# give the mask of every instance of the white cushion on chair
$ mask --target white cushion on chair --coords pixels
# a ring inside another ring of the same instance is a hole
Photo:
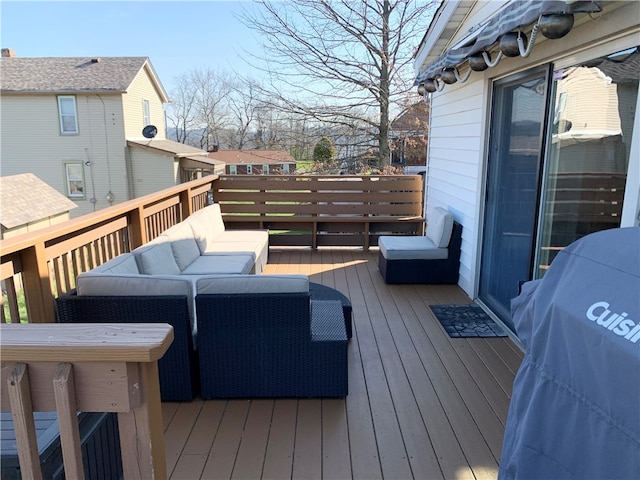
[[[448,259],[448,248],[437,248],[433,242],[428,238],[424,236],[380,236],[378,242],[381,254],[388,260],[394,260],[407,259],[411,260],[418,259],[424,260],[443,259]]]
[[[441,207],[436,207],[428,217],[426,232],[426,237],[432,241],[437,248],[444,248],[448,247],[452,232],[454,219],[452,214],[449,213]]]

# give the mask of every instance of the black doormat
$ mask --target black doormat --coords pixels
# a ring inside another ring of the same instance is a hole
[[[430,305],[431,309],[450,337],[458,338],[463,337],[506,337],[507,335],[499,325],[498,325],[477,305],[469,304],[471,305]]]

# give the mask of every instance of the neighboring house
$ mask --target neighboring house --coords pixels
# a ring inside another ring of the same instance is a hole
[[[0,239],[7,238],[30,232],[66,221],[70,218],[69,212],[78,206],[66,197],[31,173],[0,177]]]
[[[484,304],[511,329],[510,300],[517,295],[520,283],[542,276],[557,251],[586,234],[608,228],[637,225],[640,200],[640,123],[638,114],[640,63],[640,2],[549,1],[525,1],[443,1],[417,51],[415,63],[418,91],[431,97],[426,195],[427,219],[430,210],[440,205],[452,212],[464,228],[459,285],[473,298]],[[526,35],[523,53],[508,51],[519,30]],[[538,34],[532,49],[525,51],[535,26]],[[499,53],[501,43],[509,55]]]
[[[209,158],[226,164],[226,173],[232,175],[248,174],[263,175],[283,175],[294,174],[296,170],[296,161],[286,150],[220,150],[213,152],[209,152]]]
[[[163,104],[170,100],[147,57],[17,58],[11,49],[3,49],[0,64],[0,106],[2,113],[0,121],[2,176],[32,172],[78,205],[72,216],[77,216],[171,186],[198,175],[211,173],[216,169],[206,156],[205,151],[164,140],[165,124]],[[144,137],[142,131],[148,124],[157,127],[157,135],[152,140]]]
[[[404,167],[405,173],[414,173],[426,170],[426,154],[428,130],[429,105],[427,101],[422,101],[409,107],[391,123],[389,133],[391,149],[391,165]]]

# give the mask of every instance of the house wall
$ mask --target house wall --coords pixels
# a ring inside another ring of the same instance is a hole
[[[581,60],[607,54],[637,45],[640,41],[640,28],[637,23],[639,4],[635,2],[618,2],[606,10],[599,19],[591,20],[583,14],[570,34],[559,40],[548,40],[539,35],[532,53],[528,58],[505,58],[495,67],[482,72],[474,72],[466,83],[446,86],[443,91],[432,93],[428,156],[428,168],[426,192],[426,208],[427,220],[431,209],[441,206],[451,211],[464,226],[461,262],[460,285],[471,298],[476,298],[483,214],[486,168],[485,151],[489,136],[488,118],[491,100],[491,82],[498,79],[536,66],[553,62],[558,66],[569,66]],[[501,7],[504,2],[478,2],[462,24],[451,42],[450,47],[463,38],[472,26],[482,22]],[[637,185],[637,180],[630,178],[629,183]],[[623,214],[623,220],[631,217]]]
[[[1,233],[0,238],[5,239],[14,237],[41,229],[68,221],[70,217],[69,212],[64,212],[57,215],[53,215],[33,222],[8,229],[3,228]]]
[[[133,147],[129,147],[129,166],[132,180],[131,185],[133,198],[137,198],[141,196],[153,193],[162,189],[169,188],[181,182],[178,176],[178,168],[179,162],[169,155],[163,155],[156,151]]]
[[[144,127],[143,103],[143,99],[149,100],[150,106],[150,114],[151,124],[158,128],[158,134],[156,138],[165,138],[165,120],[162,100],[150,77],[146,68],[140,70],[129,88],[127,93],[123,96],[123,103],[124,115],[126,119],[125,126],[125,134],[128,139],[138,139],[143,138],[142,131]]]
[[[79,133],[75,135],[61,135],[58,116],[57,95],[19,95],[3,94],[0,98],[0,107],[2,111],[0,118],[0,156],[2,160],[0,173],[4,176],[25,173],[36,173],[38,177],[61,193],[67,195],[65,174],[63,165],[64,161],[77,161],[83,163],[85,186],[85,198],[72,198],[79,207],[70,212],[73,218],[110,205],[106,198],[108,191],[114,193],[115,202],[127,200],[128,196],[124,151],[124,121],[120,95],[76,95]]]

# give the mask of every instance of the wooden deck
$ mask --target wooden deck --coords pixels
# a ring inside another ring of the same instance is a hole
[[[370,251],[343,249],[317,252],[302,250],[271,251],[267,273],[305,273],[314,281],[337,288],[350,298],[353,306],[354,334],[349,346],[349,396],[345,399],[211,400],[186,403],[163,403],[163,411],[168,471],[171,479],[320,479],[429,479],[496,478],[507,412],[514,375],[522,358],[522,352],[507,338],[475,339],[450,339],[430,311],[429,304],[470,303],[469,298],[456,286],[434,285],[386,286],[377,269],[377,249]]]

